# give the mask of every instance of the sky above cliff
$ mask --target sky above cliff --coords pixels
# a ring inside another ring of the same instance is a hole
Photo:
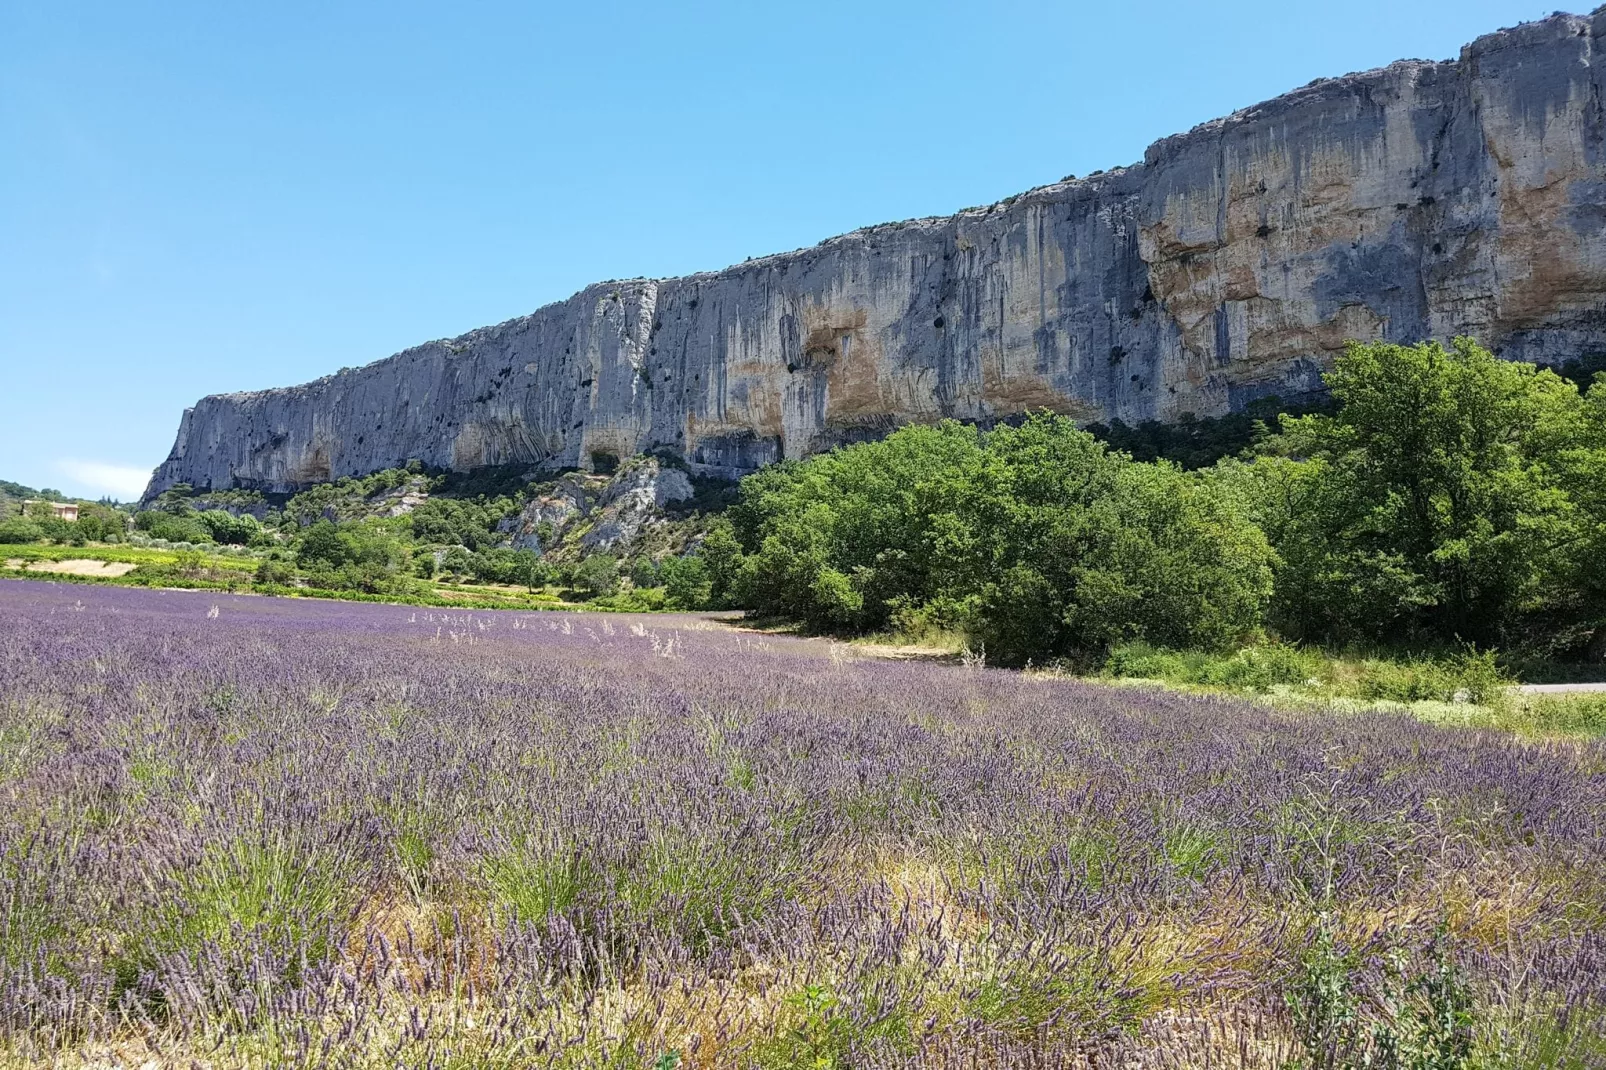
[[[88,496],[132,497],[168,451],[183,408],[204,394],[287,385],[381,358],[407,346],[524,314],[600,279],[685,274],[809,244],[864,224],[951,212],[1061,178],[1138,161],[1148,143],[1311,81],[1409,57],[1449,59],[1473,36],[1550,13],[1550,6],[1506,0],[1355,0],[1343,5],[1256,2],[1113,4],[875,2],[799,4],[289,3],[247,5],[117,2],[6,4],[0,12],[0,477]]]

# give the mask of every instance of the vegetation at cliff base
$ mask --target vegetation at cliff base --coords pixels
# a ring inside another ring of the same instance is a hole
[[[956,424],[903,428],[884,440],[770,468],[748,478],[728,519],[741,551],[723,563],[713,588],[733,602],[825,632],[955,631],[1002,663],[1093,658],[1130,641],[1165,649],[1227,650],[1271,634],[1293,643],[1423,650],[1499,647],[1536,658],[1600,658],[1606,645],[1606,386],[1585,390],[1551,371],[1498,359],[1467,339],[1450,346],[1353,345],[1328,375],[1333,411],[1283,419],[1240,455],[1192,472],[1168,461],[1138,462],[1048,413],[987,432]]]
[[[1500,360],[1467,339],[1452,343],[1352,345],[1328,374],[1329,400],[1298,415],[1273,415],[1271,402],[1222,420],[1082,429],[1046,412],[986,430],[953,422],[901,428],[884,439],[762,469],[736,486],[691,477],[674,457],[627,457],[606,473],[502,469],[431,473],[416,464],[308,488],[291,496],[172,487],[131,514],[84,502],[76,524],[51,518],[46,501],[0,515],[0,542],[123,543],[168,556],[144,560],[117,583],[252,587],[265,592],[489,605],[567,602],[623,610],[738,608],[815,633],[942,642],[997,663],[1130,675],[1138,663],[1179,682],[1261,679],[1263,667],[1347,650],[1346,664],[1306,673],[1307,692],[1476,692],[1477,660],[1498,648],[1503,673],[1601,662],[1606,642],[1606,387],[1581,386],[1582,377]],[[1361,685],[1384,663],[1434,667],[1398,676],[1438,684]],[[1216,669],[1179,669],[1204,658]]]
[[[762,613],[794,617],[820,630],[946,627],[963,631],[1005,662],[1023,663],[1139,637],[1172,646],[1221,646],[1257,625],[1272,583],[1272,552],[1258,529],[1209,485],[1168,464],[1143,464],[1108,449],[1061,417],[1040,416],[986,433],[957,423],[902,429],[886,439],[749,476],[730,521],[746,552],[734,563],[736,599]]]

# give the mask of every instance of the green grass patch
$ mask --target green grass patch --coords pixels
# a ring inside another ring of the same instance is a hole
[[[241,554],[227,555],[197,550],[188,551],[121,544],[87,544],[82,546],[34,544],[14,544],[0,547],[0,560],[20,560],[27,563],[72,560],[93,560],[149,566],[174,566],[188,555],[202,567],[232,570],[250,570],[256,567],[256,558]]]
[[[597,879],[597,874],[584,854],[578,848],[553,841],[543,842],[521,836],[500,853],[487,857],[481,868],[481,876],[494,904],[523,924],[542,924],[551,916],[564,913],[576,905]]]
[[[1419,711],[1419,715],[1434,722],[1509,731],[1528,736],[1547,737],[1553,736],[1595,738],[1606,736],[1606,693],[1581,692],[1554,694],[1512,694],[1493,706],[1440,706]]]
[[[1252,645],[1225,653],[1168,650],[1137,641],[1113,647],[1100,674],[1106,678],[1154,680],[1170,684],[1253,694],[1292,694],[1324,699],[1345,698],[1365,701],[1486,703],[1496,701],[1514,681],[1498,665],[1492,652],[1469,652],[1440,655],[1382,657],[1360,654],[1334,654],[1311,648],[1273,643]]]

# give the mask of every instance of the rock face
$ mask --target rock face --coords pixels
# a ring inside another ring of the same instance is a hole
[[[589,550],[606,550],[633,544],[646,524],[659,515],[667,504],[693,498],[694,489],[688,477],[681,471],[663,466],[656,458],[644,458],[612,480],[600,496],[597,520],[581,539],[581,545]]]
[[[532,550],[538,554],[574,520],[585,516],[590,509],[592,497],[588,492],[585,480],[571,475],[561,478],[551,492],[539,495],[530,501],[517,517],[505,522],[505,534],[509,535],[512,548]]]
[[[532,499],[517,516],[506,521],[503,528],[514,548],[535,550],[539,554],[566,535],[575,523],[586,522],[578,543],[588,551],[621,549],[633,546],[645,527],[661,518],[665,505],[693,498],[694,489],[687,475],[651,456],[631,460],[610,478],[593,475],[568,474],[559,479],[551,490]]]
[[[1292,399],[1320,388],[1319,374],[1347,339],[1412,341],[1470,333],[1508,357],[1550,363],[1606,348],[1606,59],[1594,53],[1606,30],[1606,7],[1587,17],[1559,16],[1480,38],[1452,62],[1399,62],[1381,70],[1324,81],[1152,145],[1139,165],[1037,189],[984,209],[860,230],[809,248],[687,278],[602,283],[533,314],[294,388],[206,397],[184,415],[171,456],[155,473],[147,495],[175,484],[280,490],[417,460],[454,469],[507,463],[589,467],[594,456],[673,450],[699,472],[735,476],[767,463],[882,434],[902,423],[951,417],[985,423],[1042,407],[1090,420],[1219,415],[1269,393]]]

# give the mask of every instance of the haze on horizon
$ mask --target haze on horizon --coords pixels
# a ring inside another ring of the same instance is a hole
[[[421,4],[293,4],[232,12],[189,1],[149,8],[102,3],[0,11],[0,236],[0,477],[86,496],[133,497],[170,446],[182,409],[204,394],[293,384],[525,313],[605,278],[683,275],[797,247],[867,224],[951,212],[1074,174],[1135,162],[1150,142],[1306,83],[1407,58],[1450,58],[1472,37],[1550,13],[1536,4],[1490,0],[1356,3],[1305,11],[1258,0],[1203,7],[1166,1],[1141,8],[1010,1],[1001,4],[615,5],[606,11],[486,2],[436,12]]]

